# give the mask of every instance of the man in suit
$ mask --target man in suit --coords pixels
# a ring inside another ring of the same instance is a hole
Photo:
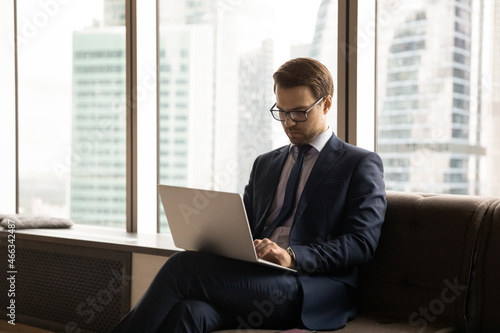
[[[254,163],[249,182],[244,191],[244,201],[258,256],[283,266],[296,268],[297,273],[285,273],[278,269],[195,252],[182,252],[171,257],[158,273],[147,292],[132,311],[115,327],[114,332],[206,332],[230,328],[262,328],[283,329],[297,327],[322,330],[342,328],[356,313],[356,291],[359,266],[368,262],[374,255],[386,209],[385,191],[382,162],[378,155],[342,142],[328,127],[326,116],[332,106],[333,80],[325,66],[313,59],[297,58],[284,63],[274,75],[276,103],[271,109],[272,116],[282,124],[291,144],[259,156]]]

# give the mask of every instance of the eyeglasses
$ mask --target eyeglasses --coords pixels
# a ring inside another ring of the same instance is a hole
[[[287,111],[276,108],[275,108],[277,103],[276,103],[271,107],[270,111],[274,119],[283,122],[285,121],[287,116],[288,116],[295,122],[305,122],[307,119],[307,113],[310,111],[319,103],[325,98],[323,97],[322,97],[316,101],[313,105],[306,110],[304,111]]]

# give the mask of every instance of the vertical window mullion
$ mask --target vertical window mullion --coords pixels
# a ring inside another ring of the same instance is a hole
[[[343,140],[356,146],[357,119],[356,108],[357,86],[357,14],[358,0],[350,0],[348,1],[339,1],[338,20],[338,85],[337,89],[338,95],[338,124],[337,135]]]
[[[354,145],[357,145],[357,90],[358,46],[358,0],[350,0],[348,10],[349,19],[348,28],[348,44],[350,48],[348,53],[348,59],[347,63],[348,69],[348,89],[347,96],[348,100],[347,115],[347,142]]]
[[[18,101],[18,54],[17,49],[18,45],[17,40],[17,0],[13,0],[14,8],[14,69],[15,91],[15,209],[16,213],[19,213],[19,155],[19,124]]]
[[[155,16],[156,38],[156,47],[155,51],[156,57],[156,76],[157,80],[156,91],[156,183],[159,184],[160,182],[160,158],[159,160],[160,152],[160,110],[160,87],[159,83],[160,71],[160,38],[159,40],[160,31],[159,27],[160,23],[160,16],[159,11],[160,9],[159,0],[155,0]],[[161,200],[158,194],[156,197],[156,229],[157,233],[161,233],[160,226],[160,210]]]
[[[127,170],[126,174],[127,180],[127,203],[126,208],[127,214],[127,232],[137,232],[137,89],[133,88],[137,86],[137,75],[136,56],[137,52],[136,43],[137,38],[136,29],[136,12],[137,0],[126,0],[126,49],[127,55],[126,60],[127,74],[126,78],[127,92],[126,114],[127,114],[126,120],[127,162]]]

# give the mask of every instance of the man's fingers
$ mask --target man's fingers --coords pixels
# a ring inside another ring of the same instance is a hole
[[[284,266],[289,267],[291,263],[291,259],[287,252],[272,241],[266,238],[262,240],[258,239],[254,240],[254,244],[256,249],[257,256],[262,259],[279,264]]]
[[[269,252],[276,244],[270,240],[266,238],[262,240],[257,239],[254,241],[255,249],[256,247],[256,252],[259,258],[262,258],[268,254]]]

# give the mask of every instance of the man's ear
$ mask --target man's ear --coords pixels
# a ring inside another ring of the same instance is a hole
[[[325,97],[323,101],[323,114],[326,115],[331,108],[332,106],[332,97],[329,95]]]

